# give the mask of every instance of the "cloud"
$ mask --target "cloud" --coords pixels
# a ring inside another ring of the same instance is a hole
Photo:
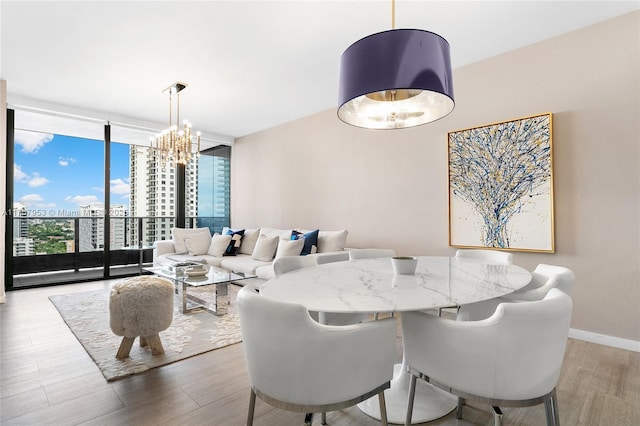
[[[19,202],[24,205],[27,206],[32,206],[44,201],[44,199],[41,195],[37,194],[27,194],[20,198]]]
[[[45,144],[53,140],[54,135],[50,134],[29,131],[19,130],[15,130],[14,135],[14,142],[22,147],[21,151],[25,153],[35,153],[39,151]]]
[[[130,190],[130,186],[128,182],[122,179],[115,179],[110,181],[110,190],[112,194],[119,194],[128,195]]]
[[[66,196],[65,201],[74,203],[80,205],[85,205],[95,203],[101,203],[101,201],[94,195],[78,195],[74,196]]]
[[[41,176],[37,173],[34,172],[32,178],[28,181],[28,185],[31,187],[39,187],[44,185],[48,183],[50,181],[46,178]]]
[[[21,170],[21,166],[18,165],[14,163],[14,181],[17,182],[26,182],[30,179],[29,178],[28,174],[27,174]]]
[[[74,158],[70,158],[72,157],[67,158],[59,157],[58,162],[59,165],[65,167],[69,165],[71,163],[75,163],[77,160]]]

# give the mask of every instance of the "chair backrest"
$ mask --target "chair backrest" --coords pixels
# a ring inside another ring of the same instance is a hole
[[[349,253],[350,260],[362,259],[373,258],[389,258],[395,256],[395,251],[392,249],[375,249],[351,249]]]
[[[295,270],[309,267],[313,267],[317,266],[315,257],[309,256],[286,256],[284,257],[276,258],[273,263],[274,276],[277,277],[287,272]]]
[[[526,400],[540,397],[550,392],[555,387],[560,373],[567,340],[572,308],[571,298],[561,290],[552,289],[543,300],[519,303],[501,303],[491,317],[480,321],[455,321],[411,313],[402,317],[406,362],[433,379],[459,391],[486,398],[506,400]]]
[[[538,284],[533,288],[546,288],[545,294],[552,288],[557,288],[569,295],[571,295],[573,286],[575,281],[575,275],[571,269],[560,266],[545,264],[539,264],[532,273],[532,284]],[[528,289],[529,285],[524,288]],[[553,283],[549,281],[553,279]]]
[[[513,264],[513,254],[508,252],[495,250],[475,249],[457,249],[455,257],[460,258],[474,259],[486,261],[491,263],[504,264]]]
[[[312,320],[307,311],[302,305],[282,302],[262,296],[253,288],[246,286],[239,291],[237,299],[246,364],[251,385],[258,391],[280,401],[295,404],[319,405],[347,401],[363,394],[387,382],[392,378],[395,354],[396,322],[383,320],[345,326],[329,326],[320,324]]]

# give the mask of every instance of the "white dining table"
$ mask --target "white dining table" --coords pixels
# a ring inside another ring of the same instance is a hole
[[[311,311],[345,313],[374,313],[419,311],[466,304],[499,297],[522,288],[530,282],[531,274],[524,268],[514,265],[493,264],[475,260],[450,257],[420,256],[414,275],[399,275],[394,273],[390,258],[381,258],[336,262],[290,272],[268,281],[259,288],[263,296],[283,301],[301,304]],[[439,418],[451,412],[456,406],[457,400],[453,395],[423,381],[418,381],[412,423],[421,423]],[[403,358],[402,364],[394,365],[394,377],[389,388],[385,392],[388,422],[404,424],[405,419],[410,378]],[[374,397],[359,404],[359,408],[368,415],[379,420],[378,398]]]

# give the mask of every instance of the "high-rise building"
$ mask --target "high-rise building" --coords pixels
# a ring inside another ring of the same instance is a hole
[[[134,218],[143,217],[142,244],[151,244],[155,241],[165,239],[171,239],[171,229],[175,223],[176,209],[176,168],[169,163],[163,167],[152,149],[144,146],[130,145],[130,196],[131,216]],[[185,211],[187,217],[197,217],[197,199],[198,195],[197,186],[197,170],[198,164],[197,157],[194,156],[185,168]],[[129,231],[129,240],[137,244],[138,232],[138,222],[134,220]]]
[[[28,215],[28,210],[26,206],[18,202],[14,202],[12,216],[13,214],[13,238],[25,238],[29,236],[29,225],[27,217]]]
[[[28,256],[35,255],[35,247],[34,240],[31,238],[18,237],[13,239],[13,256]]]
[[[90,251],[104,249],[104,206],[101,202],[87,205],[82,205],[79,207],[80,213],[79,223],[80,233],[79,237],[80,251]],[[122,205],[111,205],[111,215],[113,218],[110,222],[109,240],[111,249],[118,249],[125,246],[126,225],[125,221],[120,219],[126,217],[126,206]]]

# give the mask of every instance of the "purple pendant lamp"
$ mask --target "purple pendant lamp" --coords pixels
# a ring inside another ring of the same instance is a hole
[[[413,29],[393,29],[365,37],[352,44],[341,56],[338,117],[347,124],[368,129],[396,129],[412,127],[435,121],[449,114],[454,108],[453,87],[449,45],[447,41],[437,34],[428,31]]]

